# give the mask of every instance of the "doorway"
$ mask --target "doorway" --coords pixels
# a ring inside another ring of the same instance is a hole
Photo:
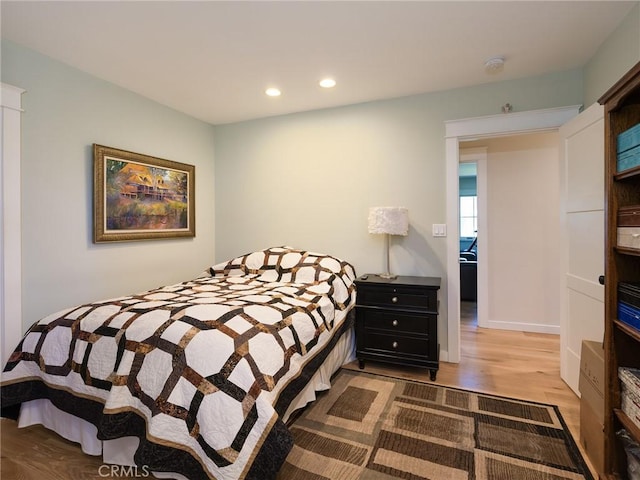
[[[460,287],[460,312],[461,322],[472,328],[477,327],[479,323],[478,308],[478,219],[478,166],[483,167],[486,157],[486,148],[479,148],[461,148],[460,153],[459,176],[459,235],[460,251],[459,255]]]
[[[478,233],[478,238],[487,253],[483,257],[488,277],[481,282],[488,290],[479,301],[487,300],[487,308],[479,322],[481,327],[528,332],[559,334],[557,272],[559,261],[559,250],[560,225],[558,217],[560,200],[559,161],[559,139],[557,131],[545,131],[496,137],[461,143],[460,161],[464,162],[469,155],[465,154],[469,146],[484,146],[487,167],[486,182],[492,186],[476,198],[486,200],[486,208],[482,209],[483,226]],[[460,212],[473,197],[465,197],[464,185],[461,181],[460,198]],[[461,277],[461,301],[469,298],[468,289]],[[475,267],[474,263],[460,261],[461,273],[464,267]],[[460,224],[460,237],[473,233],[462,231],[465,226]],[[465,163],[460,163],[460,173],[464,171]]]
[[[580,105],[550,109],[513,113],[445,122],[446,132],[445,146],[446,150],[447,220],[450,235],[447,239],[447,272],[459,272],[459,227],[458,223],[459,211],[459,175],[460,143],[471,139],[486,138],[557,129],[563,124],[578,114]],[[458,273],[447,276],[447,350],[442,350],[441,360],[456,363],[460,362],[460,279]],[[481,282],[482,250],[478,254],[479,262],[479,287]],[[481,303],[482,290],[478,289],[478,299]],[[481,217],[482,204],[479,204],[479,217]],[[482,246],[482,238],[478,246]]]

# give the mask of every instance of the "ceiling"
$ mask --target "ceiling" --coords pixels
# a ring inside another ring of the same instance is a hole
[[[1,36],[213,125],[264,117],[436,91],[538,75],[582,67],[637,2],[595,1],[386,1],[159,1],[0,1]],[[505,62],[502,72],[486,73],[483,63],[493,56],[504,56]],[[330,90],[318,87],[318,80],[331,75],[338,85]],[[281,97],[271,98],[263,93],[271,85],[282,89]]]

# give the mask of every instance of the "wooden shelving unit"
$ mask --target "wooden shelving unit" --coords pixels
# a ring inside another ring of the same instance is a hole
[[[616,432],[623,428],[640,444],[640,429],[621,409],[621,390],[617,367],[640,368],[640,331],[622,322],[617,319],[618,293],[618,282],[640,282],[640,250],[617,247],[617,218],[618,208],[640,204],[640,166],[621,172],[617,172],[617,138],[620,133],[640,123],[640,62],[613,86],[599,101],[605,108],[605,227],[605,380],[607,387],[605,393],[605,479],[627,479],[627,458],[622,443],[616,438]]]

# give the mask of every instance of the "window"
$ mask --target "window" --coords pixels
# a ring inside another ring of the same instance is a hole
[[[477,227],[477,196],[460,196],[460,237],[476,237]]]

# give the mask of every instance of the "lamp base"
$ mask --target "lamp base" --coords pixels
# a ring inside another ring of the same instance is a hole
[[[387,279],[393,279],[397,278],[397,275],[393,274],[386,272],[388,273],[384,273],[378,274],[379,277]]]

